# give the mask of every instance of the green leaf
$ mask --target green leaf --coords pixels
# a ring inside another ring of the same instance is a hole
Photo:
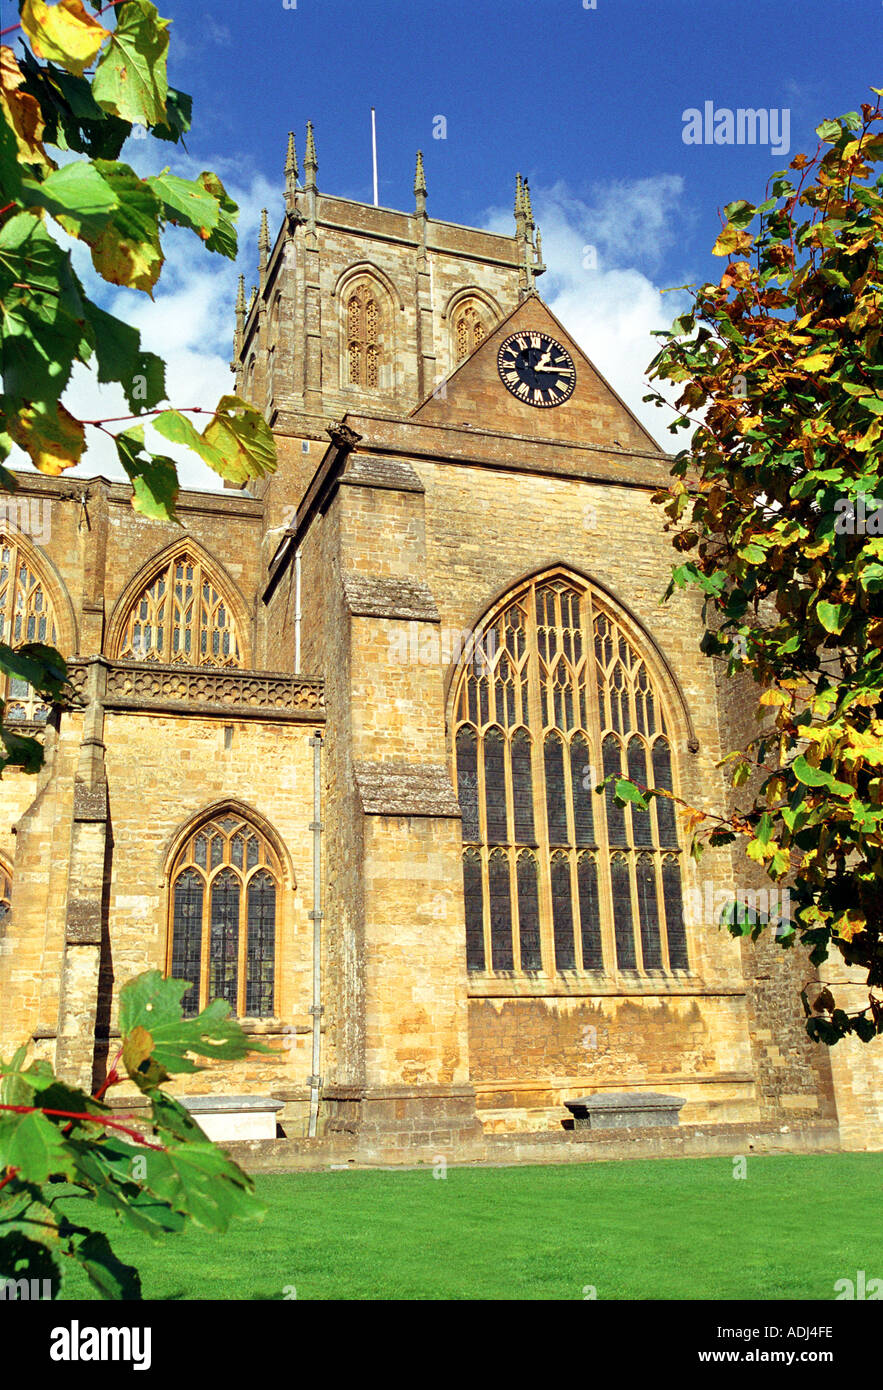
[[[642,793],[637,786],[627,779],[617,778],[614,785],[615,796],[618,802],[624,803],[629,802],[637,806],[642,810],[648,810],[648,805]]]
[[[29,736],[20,735],[5,724],[0,724],[0,743],[4,752],[0,758],[0,774],[5,766],[19,766],[27,773],[32,774],[40,770],[44,761],[44,751],[39,741]],[[0,702],[0,712],[2,712],[2,702]]]
[[[252,1180],[216,1146],[207,1140],[202,1143],[194,1141],[150,1155],[145,1182],[151,1192],[177,1210],[186,1213],[197,1224],[207,1229],[224,1232],[234,1217],[256,1218],[264,1214],[263,1204],[254,1196]]]
[[[147,127],[167,121],[166,101],[168,92],[166,65],[169,42],[168,28],[170,21],[160,18],[154,5],[147,0],[128,0],[116,10],[117,23],[95,73],[91,89],[96,102],[105,110],[127,121]]]
[[[724,206],[724,215],[730,225],[741,230],[748,226],[755,217],[757,210],[753,205],[743,200],[738,200]]]
[[[106,1236],[100,1232],[92,1232],[76,1244],[77,1257],[91,1283],[105,1300],[140,1300],[142,1295],[140,1276],[135,1268],[121,1262],[114,1253]]]
[[[0,299],[3,307],[0,340],[0,372],[7,397],[55,405],[69,380],[74,360],[87,361],[91,348],[83,332],[84,297],[70,263],[70,257],[49,234],[42,222],[33,214],[22,212],[9,219],[0,229]]]
[[[252,1052],[272,1052],[270,1048],[256,1043],[245,1034],[226,1001],[216,998],[195,1018],[182,1018],[180,1000],[189,987],[188,982],[163,978],[159,971],[154,970],[141,975],[122,988],[120,995],[120,1032],[126,1037],[140,1027],[152,1038],[151,1060],[169,1074],[201,1070],[194,1057],[213,1057],[236,1061]],[[131,1077],[141,1086],[143,1078],[136,1073]],[[151,1090],[154,1085],[146,1084],[142,1089]]]
[[[22,1181],[40,1184],[45,1183],[51,1176],[73,1177],[74,1164],[60,1127],[38,1112],[23,1114],[0,1112],[0,1168],[14,1167],[19,1170]]]
[[[833,604],[826,601],[819,601],[816,610],[819,621],[826,631],[833,633],[840,633],[848,622],[853,611],[849,604]]]
[[[120,383],[130,409],[134,413],[151,410],[166,397],[165,365],[161,358],[150,352],[141,350],[140,332],[88,300],[85,305],[86,319],[92,330],[98,370],[98,381],[106,383]]]
[[[31,179],[23,180],[22,201],[29,206],[37,205],[46,209],[69,234],[91,243],[103,231],[119,206],[116,194],[94,166],[86,161],[75,161],[51,173],[41,183]]]
[[[261,412],[235,396],[225,396],[220,400],[215,414],[201,436],[187,418],[175,410],[163,412],[152,423],[161,435],[171,441],[194,449],[202,460],[227,480],[239,485],[274,471],[276,467],[276,451],[273,436]]]
[[[826,120],[816,127],[816,133],[823,142],[830,143],[835,143],[840,138],[842,131],[840,122],[836,120]]]
[[[192,109],[192,98],[187,94],[169,87],[166,104],[166,122],[154,125],[151,132],[156,138],[177,143],[191,127]]]
[[[199,176],[199,181],[210,195],[217,200],[219,208],[218,223],[206,242],[207,249],[231,259],[235,259],[238,246],[237,234],[234,224],[238,214],[238,206],[229,196],[217,175],[209,171],[204,171]]]
[[[143,453],[144,439],[143,426],[137,426],[115,436],[115,443],[120,461],[133,484],[133,507],[137,511],[156,520],[175,521],[175,505],[178,494],[178,478],[174,462],[167,457]]]
[[[832,774],[808,763],[805,757],[801,754],[793,761],[792,770],[798,781],[804,785],[815,788],[822,787],[839,796],[852,797],[855,791],[849,784],[841,782],[834,778]]]
[[[127,164],[96,159],[95,167],[112,189],[118,200],[118,210],[99,236],[91,243],[93,265],[100,275],[111,283],[150,292],[159,277],[164,262],[159,235],[160,201],[147,181],[140,179]]]
[[[208,241],[210,235],[217,225],[220,211],[218,200],[209,194],[201,183],[181,178],[166,171],[147,180],[162,203],[166,220],[176,225],[184,226],[196,232],[204,241]]]
[[[39,693],[53,700],[62,700],[67,692],[67,665],[56,649],[40,643],[26,643],[14,649],[4,643],[0,643],[0,669],[10,675],[26,681]]]

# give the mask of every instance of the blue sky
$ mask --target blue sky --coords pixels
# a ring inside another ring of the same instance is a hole
[[[549,269],[537,287],[601,369],[666,447],[672,444],[656,413],[641,404],[643,368],[655,350],[650,330],[667,325],[683,305],[683,296],[660,291],[720,274],[710,248],[720,227],[719,208],[736,197],[760,200],[768,176],[800,151],[815,150],[814,128],[822,119],[858,107],[883,80],[883,4],[876,0],[599,0],[592,9],[581,0],[295,0],[159,0],[160,12],[173,20],[169,79],[194,97],[194,121],[186,157],[172,147],[130,141],[123,156],[143,171],[167,161],[181,173],[216,168],[241,204],[242,251],[236,268],[206,254],[193,238],[175,231],[168,237],[169,259],[154,306],[128,291],[105,296],[115,310],[139,324],[149,345],[168,357],[174,403],[211,405],[230,386],[229,361],[236,273],[256,279],[256,235],[260,206],[269,205],[273,233],[280,222],[286,132],[294,128],[302,162],[306,119],[316,126],[320,190],[371,201],[370,106],[377,110],[381,205],[410,209],[416,148],[424,149],[431,216],[510,232],[515,170],[528,175]],[[779,129],[787,111],[790,150],[776,154],[765,144],[685,144],[683,113],[710,101],[716,109],[754,108],[774,112]],[[79,471],[119,475],[114,461],[97,448]],[[108,399],[80,377],[75,385],[76,404]],[[181,474],[190,485],[211,486],[211,475],[188,462]],[[441,115],[446,120],[446,139],[433,138]]]

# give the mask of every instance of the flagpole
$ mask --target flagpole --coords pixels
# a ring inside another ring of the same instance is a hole
[[[374,206],[379,206],[378,189],[377,155],[376,132],[376,125],[375,108],[371,106],[372,138],[373,172],[373,184]]]

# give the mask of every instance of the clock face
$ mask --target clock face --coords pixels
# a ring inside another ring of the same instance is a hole
[[[508,336],[501,345],[498,354],[498,369],[502,382],[516,398],[533,407],[551,407],[560,405],[570,397],[575,388],[576,374],[573,359],[567,350],[545,331],[523,330]]]

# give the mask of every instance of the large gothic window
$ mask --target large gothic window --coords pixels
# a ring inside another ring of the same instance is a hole
[[[456,313],[454,320],[454,334],[455,358],[458,363],[466,358],[484,341],[486,334],[484,322],[477,308],[472,303],[468,303]]]
[[[349,384],[369,389],[377,388],[380,381],[380,346],[379,342],[380,320],[378,303],[372,286],[364,282],[350,292],[346,301],[347,358]]]
[[[643,657],[599,595],[558,573],[528,584],[487,627],[460,675],[455,698],[455,754],[464,846],[467,963],[470,970],[560,973],[578,971],[666,973],[689,968],[683,916],[681,854],[673,801],[653,797],[648,811],[617,807],[611,790],[603,799],[592,788],[614,772],[647,786],[675,791],[671,741],[662,702]]]
[[[213,998],[224,998],[239,1016],[263,1018],[275,1013],[275,966],[282,878],[278,859],[266,838],[252,824],[232,813],[209,820],[190,836],[176,856],[170,878],[169,974],[192,983],[182,1002],[186,1016],[193,1016]]]
[[[11,537],[0,535],[0,641],[14,647],[33,642],[55,646],[57,642],[56,616],[43,581],[22,549]],[[5,717],[10,721],[31,722],[46,722],[50,708],[40,701],[26,681],[0,673],[0,698],[6,701]]]
[[[178,554],[153,577],[130,606],[115,657],[195,666],[238,667],[243,665],[238,632],[227,598],[196,554],[185,552]]]

